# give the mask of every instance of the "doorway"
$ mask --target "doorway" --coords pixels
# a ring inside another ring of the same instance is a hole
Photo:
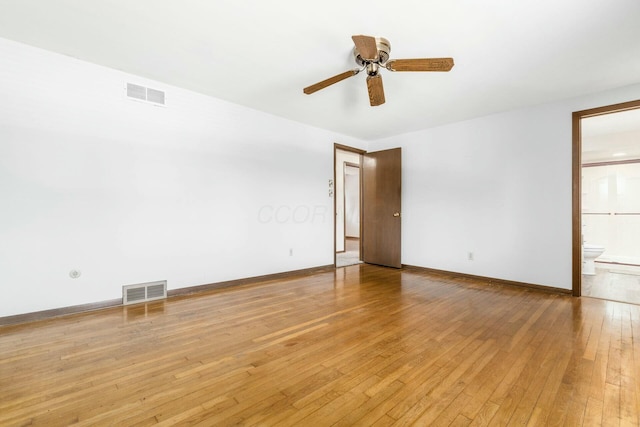
[[[402,151],[400,147],[371,152],[367,152],[334,143],[334,209],[335,215],[334,238],[334,265],[338,267],[357,264],[362,262],[401,269],[401,165]]]
[[[640,219],[640,100],[573,113],[573,295],[586,296],[640,304]]]
[[[362,152],[349,147],[335,147],[335,168],[334,173],[335,181],[335,196],[334,200],[335,206],[335,264],[337,268],[362,263],[361,250],[361,208],[362,204],[361,195],[362,178],[361,173]]]

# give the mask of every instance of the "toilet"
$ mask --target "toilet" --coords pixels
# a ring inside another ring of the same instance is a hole
[[[605,251],[605,247],[593,244],[588,244],[584,243],[583,246],[583,252],[582,275],[595,275],[595,259],[601,255]]]

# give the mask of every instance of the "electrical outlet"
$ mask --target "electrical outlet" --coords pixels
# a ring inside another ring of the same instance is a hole
[[[468,259],[469,261],[473,261],[474,259],[474,253],[472,252],[468,252]]]
[[[289,256],[293,256],[293,248],[290,248],[289,252]]]
[[[81,275],[81,271],[79,270],[74,270],[76,269],[69,271],[69,276],[74,279],[76,279],[80,277]]]

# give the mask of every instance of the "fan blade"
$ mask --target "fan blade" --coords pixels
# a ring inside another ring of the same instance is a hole
[[[442,72],[450,71],[454,64],[453,58],[424,58],[420,59],[397,59],[388,61],[385,67],[392,71],[444,71]]]
[[[350,70],[327,79],[305,88],[302,90],[306,94],[311,94],[317,91],[325,88],[331,85],[353,76],[359,73],[361,71],[358,69],[353,69],[355,70]]]
[[[352,39],[359,53],[362,58],[369,61],[373,61],[377,59],[378,55],[377,43],[374,37],[363,35],[353,35]]]
[[[381,75],[377,74],[375,75],[367,77],[367,84],[370,101],[370,106],[378,106],[385,103],[385,99],[383,87],[382,79]]]

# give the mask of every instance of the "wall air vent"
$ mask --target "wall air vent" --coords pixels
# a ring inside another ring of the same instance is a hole
[[[122,290],[123,294],[123,305],[133,304],[134,303],[145,302],[159,299],[163,299],[167,297],[167,281],[155,281],[157,282],[152,282],[137,284],[123,286]]]
[[[126,83],[126,96],[131,99],[137,100],[144,101],[157,105],[165,106],[165,92],[155,89],[149,88],[131,83]]]

